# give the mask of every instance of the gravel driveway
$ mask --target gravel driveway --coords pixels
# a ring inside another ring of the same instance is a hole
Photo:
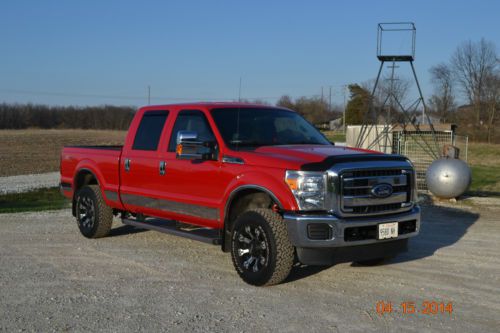
[[[41,188],[45,188],[54,187],[59,185],[60,177],[59,172],[50,172],[52,173],[35,174],[21,175],[4,177],[0,177],[0,194],[19,193],[26,192]]]
[[[0,215],[0,314],[0,331],[99,331],[122,332],[150,331],[199,332],[213,331],[244,332],[333,332],[402,331],[497,332],[500,325],[500,234],[499,209],[481,209],[481,216],[473,211],[425,206],[421,236],[411,241],[411,250],[385,265],[372,267],[357,267],[350,264],[342,264],[327,268],[296,268],[287,282],[274,287],[256,288],[244,284],[234,271],[228,255],[221,253],[217,247],[151,231],[141,231],[116,223],[111,237],[97,240],[88,240],[79,235],[69,210],[47,212]],[[399,306],[401,302],[412,301],[418,306],[426,301],[453,302],[453,314],[401,314]],[[378,301],[391,302],[398,313],[377,315],[376,306]]]

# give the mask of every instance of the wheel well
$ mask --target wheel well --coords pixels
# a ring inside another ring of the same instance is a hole
[[[249,209],[256,208],[274,208],[272,207],[279,203],[268,193],[259,189],[244,189],[235,194],[231,199],[227,207],[224,222],[224,229],[222,246],[222,250],[227,253],[230,249],[230,242],[232,225],[239,215]]]
[[[76,216],[75,206],[75,202],[76,194],[81,187],[88,185],[93,185],[98,184],[98,181],[96,176],[90,171],[86,169],[81,169],[77,174],[74,181],[74,188],[72,204],[72,210],[73,216]]]

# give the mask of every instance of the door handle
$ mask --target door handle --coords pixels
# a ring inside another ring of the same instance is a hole
[[[161,176],[165,175],[166,171],[166,162],[164,161],[160,161],[159,166],[159,173]]]
[[[125,158],[124,165],[125,172],[129,172],[130,170],[130,159],[127,158],[126,160]]]

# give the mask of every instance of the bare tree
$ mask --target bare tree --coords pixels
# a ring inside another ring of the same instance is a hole
[[[494,129],[494,123],[496,119],[498,109],[500,108],[500,73],[495,73],[486,77],[485,82],[485,103],[487,114],[487,137],[488,143],[491,143],[492,136]]]
[[[295,108],[295,104],[290,96],[286,95],[284,95],[280,97],[280,98],[276,103],[277,106],[285,107],[286,108],[293,109]]]
[[[491,42],[482,39],[478,42],[466,41],[456,49],[452,57],[451,62],[454,75],[470,103],[474,108],[476,117],[475,124],[479,127],[481,122],[482,106],[481,106],[485,96],[485,79],[494,72],[498,65],[498,57],[495,49],[495,45]]]
[[[241,99],[240,102],[243,103],[257,104],[262,105],[271,105],[270,103],[262,99]]]
[[[453,90],[453,75],[452,71],[448,65],[444,63],[442,63],[432,67],[429,71],[431,75],[431,80],[434,85],[434,93],[429,100],[431,107],[439,117],[441,121],[446,122],[450,120],[450,113],[455,109],[455,98]]]
[[[408,97],[412,82],[407,78],[395,76],[393,80],[389,77],[384,77],[379,82],[372,103],[371,118],[378,123],[386,123],[405,122],[404,112],[409,110],[402,110],[400,106],[406,107],[408,103]],[[370,92],[372,91],[376,80],[370,80],[370,81],[362,83],[362,88]]]

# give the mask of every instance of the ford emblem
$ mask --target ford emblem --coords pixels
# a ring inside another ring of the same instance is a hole
[[[378,184],[373,186],[370,191],[373,196],[377,198],[385,198],[391,196],[393,192],[393,188],[390,184],[384,183],[380,184]]]

